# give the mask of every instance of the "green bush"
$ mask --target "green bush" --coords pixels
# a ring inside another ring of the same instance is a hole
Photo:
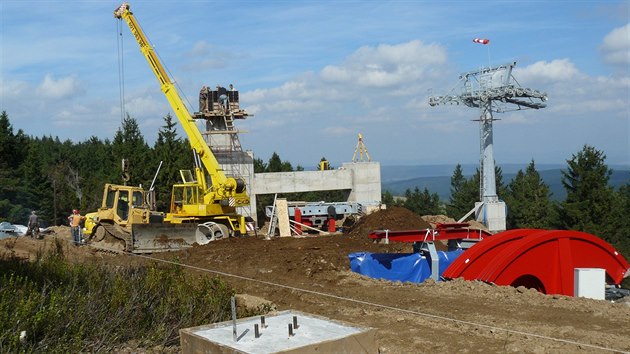
[[[193,277],[176,265],[163,266],[156,263],[142,266],[114,267],[98,264],[73,264],[65,260],[62,246],[58,244],[55,250],[45,255],[39,254],[36,261],[30,262],[10,257],[0,259],[0,352],[93,352],[110,351],[127,343],[133,343],[140,347],[168,346],[178,344],[179,337],[178,329],[227,320],[231,317],[230,300],[235,291],[218,277]],[[19,342],[20,331],[26,331],[26,341]]]

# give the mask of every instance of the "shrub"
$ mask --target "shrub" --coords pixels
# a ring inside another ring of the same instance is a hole
[[[39,253],[35,261],[30,262],[7,256],[0,260],[0,352],[93,352],[108,351],[132,342],[141,347],[166,346],[177,344],[179,340],[178,329],[187,327],[227,320],[231,317],[230,300],[235,291],[218,277],[193,277],[176,265],[163,266],[157,263],[137,266],[115,267],[99,264],[74,264],[66,261],[61,244],[54,249],[48,254]],[[19,338],[21,331],[26,331],[26,340],[21,342]]]

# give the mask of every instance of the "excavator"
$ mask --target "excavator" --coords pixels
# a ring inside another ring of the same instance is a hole
[[[89,242],[97,246],[104,242],[108,248],[113,243],[123,247],[123,251],[137,253],[149,253],[182,249],[196,244],[203,244],[222,238],[247,234],[246,217],[237,213],[237,207],[247,206],[251,203],[246,190],[245,181],[241,178],[227,176],[201,134],[194,120],[133,14],[128,3],[124,3],[114,10],[114,18],[126,22],[140,49],[157,79],[162,90],[187,135],[193,152],[195,164],[194,170],[180,170],[182,183],[173,185],[169,212],[164,214],[154,211],[149,202],[150,194],[141,188],[122,185],[106,184],[101,207],[94,213],[88,213],[84,232]]]

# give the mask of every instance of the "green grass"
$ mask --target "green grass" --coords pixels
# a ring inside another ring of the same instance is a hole
[[[55,249],[47,254],[38,253],[35,261],[30,262],[8,256],[0,259],[0,352],[103,352],[114,351],[127,343],[132,343],[141,348],[178,345],[179,341],[178,329],[226,320],[231,317],[230,300],[235,291],[218,277],[194,277],[186,273],[177,265],[162,266],[156,263],[144,266],[115,267],[96,264],[76,264],[68,262],[65,258],[62,244],[57,244]],[[20,331],[26,331],[26,341],[19,341]]]

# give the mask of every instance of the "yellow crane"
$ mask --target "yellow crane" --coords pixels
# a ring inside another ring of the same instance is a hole
[[[95,213],[88,214],[85,231],[93,240],[101,241],[109,234],[125,242],[125,250],[137,253],[163,251],[182,248],[197,243],[206,243],[218,238],[247,233],[245,217],[236,212],[237,207],[249,205],[250,201],[244,180],[226,175],[198,129],[194,120],[133,14],[128,3],[124,3],[114,10],[114,18],[126,22],[140,49],[157,79],[161,89],[186,133],[195,157],[195,166],[194,173],[189,170],[180,170],[183,183],[173,185],[171,197],[170,210],[161,218],[158,213],[149,210],[149,205],[145,202],[148,198],[139,196],[144,192],[135,187],[106,184],[101,208]],[[127,196],[131,195],[136,196],[135,201]]]

